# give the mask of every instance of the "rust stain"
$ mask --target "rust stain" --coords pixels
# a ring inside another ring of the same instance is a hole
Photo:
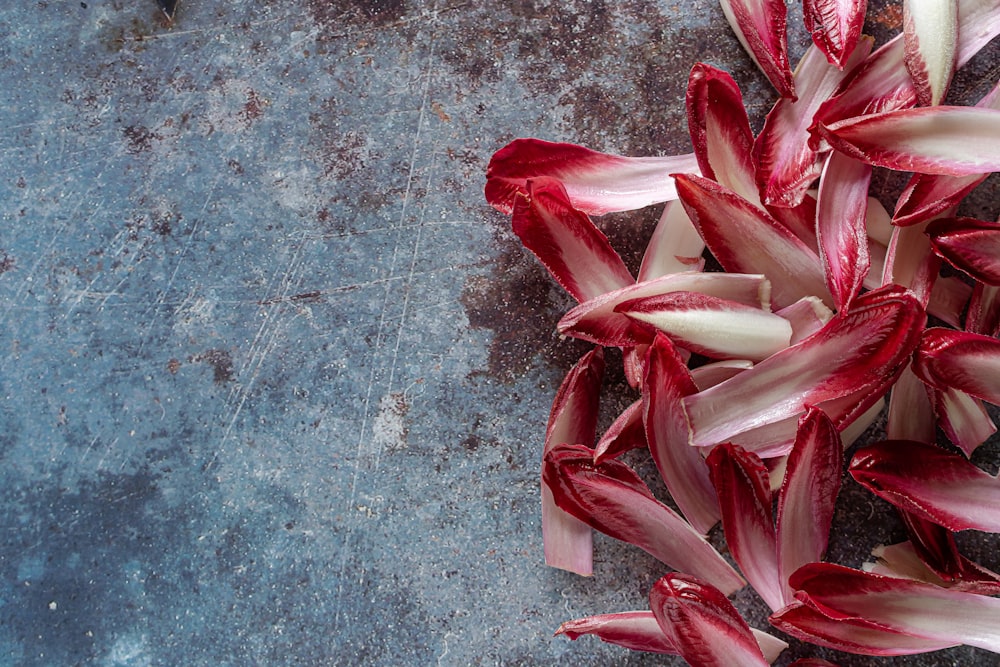
[[[432,111],[436,114],[440,121],[445,122],[450,122],[451,118],[449,114],[446,113],[442,104],[436,101],[431,103],[431,107]]]
[[[902,30],[903,16],[901,4],[888,4],[879,11],[872,15],[872,20],[883,27],[894,30]]]

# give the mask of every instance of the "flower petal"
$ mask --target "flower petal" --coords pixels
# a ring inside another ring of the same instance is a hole
[[[641,610],[598,615],[564,622],[556,631],[556,635],[564,634],[572,640],[584,635],[593,635],[605,642],[633,650],[663,654],[678,655],[678,652],[661,629],[652,611]]]
[[[1000,224],[966,217],[959,218],[946,218],[935,220],[925,228],[934,251],[952,265],[978,281],[994,286],[1000,286]]]
[[[525,247],[535,254],[557,282],[580,302],[634,283],[634,280],[618,254],[586,214],[572,207],[562,183],[550,178],[539,178],[527,181],[527,195],[519,195],[514,204],[512,220],[513,229]]]
[[[826,563],[812,563],[801,568],[792,576],[791,583],[798,592],[797,597],[832,618],[863,620],[891,631],[941,642],[962,643],[1000,653],[1000,599],[952,590],[917,581],[881,576]]]
[[[706,534],[720,519],[719,503],[705,463],[697,449],[689,446],[687,440],[687,426],[680,408],[680,400],[685,396],[695,393],[697,389],[687,368],[674,346],[666,336],[658,334],[650,348],[642,388],[643,420],[652,457],[674,501],[698,533]]]
[[[821,175],[816,222],[818,244],[827,286],[838,310],[847,309],[852,300],[860,291],[870,266],[866,223],[871,167],[837,152],[831,152],[827,158]]]
[[[826,302],[830,300],[825,284],[819,258],[816,253],[768,214],[717,183],[698,176],[678,175],[676,179],[679,196],[692,221],[699,230],[709,249],[726,271],[742,273],[763,273],[771,282],[775,305],[784,307],[805,296],[818,296]]]
[[[1000,110],[974,107],[937,106],[901,110],[847,119],[828,125],[820,125],[819,132],[834,148],[855,158],[874,165],[902,171],[960,176],[1000,171]]]
[[[676,193],[669,173],[697,173],[697,160],[693,154],[658,157],[628,157],[598,152],[575,144],[550,142],[537,139],[517,139],[495,153],[487,168],[486,200],[497,210],[509,214],[513,212],[519,195],[528,194],[527,181],[539,178],[553,178],[563,183],[572,206],[592,215],[638,209],[652,204],[676,199]]]
[[[629,319],[626,315],[614,311],[617,306],[629,300],[678,291],[692,291],[727,299],[766,309],[770,308],[770,284],[763,275],[713,272],[709,273],[686,272],[666,275],[646,282],[633,284],[601,295],[568,311],[558,323],[557,328],[559,333],[607,346],[627,346],[650,342],[652,337],[647,328]]]
[[[745,584],[742,578],[694,528],[670,508],[656,500],[645,484],[631,468],[618,461],[607,461],[599,465],[593,464],[593,450],[580,445],[556,446],[547,454],[543,466],[543,479],[552,491],[558,506],[602,532],[641,548],[671,567],[698,576],[727,594],[733,593]]]
[[[922,106],[940,105],[946,93],[956,66],[958,31],[958,9],[956,0],[903,0],[904,44],[904,62],[915,88],[918,101]]]
[[[813,116],[823,102],[836,90],[847,73],[830,64],[817,47],[811,46],[803,56],[796,70],[796,86],[800,94],[799,101],[780,99],[768,114],[763,127],[754,144],[753,157],[757,167],[756,179],[762,201],[767,204],[791,207],[800,203],[810,185],[820,174],[821,166],[818,161],[817,152],[810,144],[809,128],[813,122]],[[845,70],[851,70],[868,55],[872,46],[871,38],[866,37],[861,39],[845,66]]]
[[[665,333],[679,346],[714,359],[719,358],[761,360],[789,346],[793,328],[788,320],[769,311],[697,292],[679,291],[655,296],[629,300],[616,307],[616,311]]]
[[[787,29],[786,20],[787,9],[784,0],[720,0],[723,11],[731,27],[746,51],[782,97],[795,99],[796,95],[795,84],[788,59],[786,36]]]
[[[546,431],[543,455],[560,443],[592,443],[595,437],[600,389],[605,367],[603,349],[595,348],[583,356],[569,372],[560,386],[553,403]],[[557,507],[548,486],[541,484],[542,526],[545,561],[548,565],[586,576],[592,575],[592,531],[589,526]]]
[[[772,502],[767,468],[756,455],[730,443],[723,443],[713,448],[706,461],[719,499],[726,542],[733,557],[750,584],[773,611],[785,605],[784,590],[779,574],[774,520],[772,516]]]
[[[849,470],[853,478],[877,496],[915,515],[953,531],[971,529],[1000,533],[1000,515],[995,511],[1000,501],[1000,481],[966,460],[963,456],[947,452],[936,446],[911,441],[889,440],[859,449],[852,459]]]
[[[784,420],[802,413],[806,404],[819,405],[824,401],[851,396],[878,396],[891,384],[916,345],[926,316],[913,297],[899,288],[887,288],[859,296],[850,312],[836,316],[823,329],[800,343],[778,353],[728,381],[684,399],[682,403],[689,420],[692,444],[700,446],[714,445],[750,429]],[[858,409],[868,409],[868,403]]]
[[[915,373],[926,383],[935,388],[944,389],[951,387],[995,404],[1000,404],[1000,340],[987,336],[935,327],[925,330],[914,358],[913,368]]]
[[[686,661],[699,667],[765,666],[769,664],[765,658],[747,623],[722,592],[688,574],[671,573],[656,582],[649,594],[650,606],[665,635]]]
[[[804,564],[821,560],[826,550],[833,518],[835,504],[840,488],[843,463],[843,448],[840,435],[832,422],[823,411],[811,406],[799,421],[795,443],[789,456],[785,474],[778,500],[776,525],[777,537],[777,560],[783,600],[787,603],[792,601],[792,591],[787,583],[790,575]]]
[[[867,4],[867,0],[803,0],[803,16],[806,29],[811,35],[813,42],[826,56],[828,61],[839,68],[843,69],[849,56],[854,49],[860,37],[864,22]]]

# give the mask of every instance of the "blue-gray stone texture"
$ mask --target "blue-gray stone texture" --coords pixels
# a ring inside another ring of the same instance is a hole
[[[735,73],[757,129],[775,96],[741,49],[714,0],[510,0],[288,0],[284,2],[181,1],[170,25],[152,0],[5,2],[0,21],[0,665],[676,665],[682,661],[551,635],[564,619],[640,607],[663,567],[641,551],[598,537],[594,578],[580,578],[542,565],[537,466],[548,407],[565,371],[586,348],[554,335],[554,323],[571,302],[512,237],[507,220],[483,201],[484,170],[491,153],[516,136],[538,136],[636,156],[689,152],[683,105],[688,69],[700,59]],[[858,567],[873,546],[903,539],[902,528],[885,504],[846,482],[830,557]],[[825,656],[843,665],[995,665],[992,654],[967,648],[894,661],[845,656],[793,643],[778,665],[806,655]],[[634,268],[657,213],[610,215],[600,222]],[[996,81],[996,45],[975,59],[953,87],[952,100],[971,104]],[[866,30],[881,43],[900,29],[898,3],[872,1]],[[617,369],[608,374],[602,424],[634,398]],[[966,555],[1000,569],[996,539],[962,535]],[[972,196],[963,213],[997,218],[995,178]],[[766,628],[766,611],[747,589],[735,598],[755,626]],[[807,44],[796,2],[789,8],[793,61]],[[902,177],[879,171],[875,183],[890,206]],[[995,472],[999,444],[978,451],[976,461]]]

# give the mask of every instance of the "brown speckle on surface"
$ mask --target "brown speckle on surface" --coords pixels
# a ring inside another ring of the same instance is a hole
[[[208,349],[204,352],[191,358],[191,361],[205,363],[211,366],[213,370],[213,382],[220,385],[228,383],[234,379],[234,369],[232,357],[228,350],[220,349]]]

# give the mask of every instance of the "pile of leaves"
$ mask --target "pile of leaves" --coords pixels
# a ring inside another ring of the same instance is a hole
[[[904,32],[877,50],[862,32],[865,0],[803,0],[805,21],[814,41],[793,72],[787,60],[785,0],[722,0],[722,7],[737,36],[780,96],[755,137],[735,79],[703,62],[692,67],[685,102],[693,154],[662,157],[622,157],[573,145],[520,138],[498,151],[488,166],[486,196],[491,205],[512,217],[512,230],[578,304],[557,323],[559,333],[595,344],[567,375],[553,402],[544,444],[541,493],[545,559],[552,566],[592,575],[593,528],[649,552],[672,570],[651,588],[648,608],[567,621],[558,631],[572,638],[588,634],[631,649],[679,655],[693,665],[767,665],[786,647],[784,640],[749,626],[727,597],[748,583],[771,609],[770,625],[800,640],[850,653],[889,656],[927,652],[962,644],[1000,651],[1000,576],[960,554],[954,531],[1000,532],[1000,481],[970,462],[968,457],[997,431],[983,403],[1000,404],[1000,222],[954,217],[961,200],[1000,167],[1000,84],[974,107],[942,106],[953,73],[1000,33],[1000,0],[915,0],[903,2]],[[847,450],[883,410],[887,410],[886,440],[857,448],[846,466],[851,478],[896,507],[910,539],[880,549],[862,571],[823,561]],[[637,276],[633,276],[592,217],[664,204]],[[597,410],[606,347],[621,348],[625,377],[641,395],[598,437]],[[635,448],[647,448],[679,513],[664,504],[619,456]],[[913,173],[891,214],[869,193],[873,166]],[[736,570],[704,537],[720,521]],[[704,271],[708,254],[724,271]],[[815,658],[796,661],[801,666],[832,664]],[[938,445],[938,428],[951,443]]]

